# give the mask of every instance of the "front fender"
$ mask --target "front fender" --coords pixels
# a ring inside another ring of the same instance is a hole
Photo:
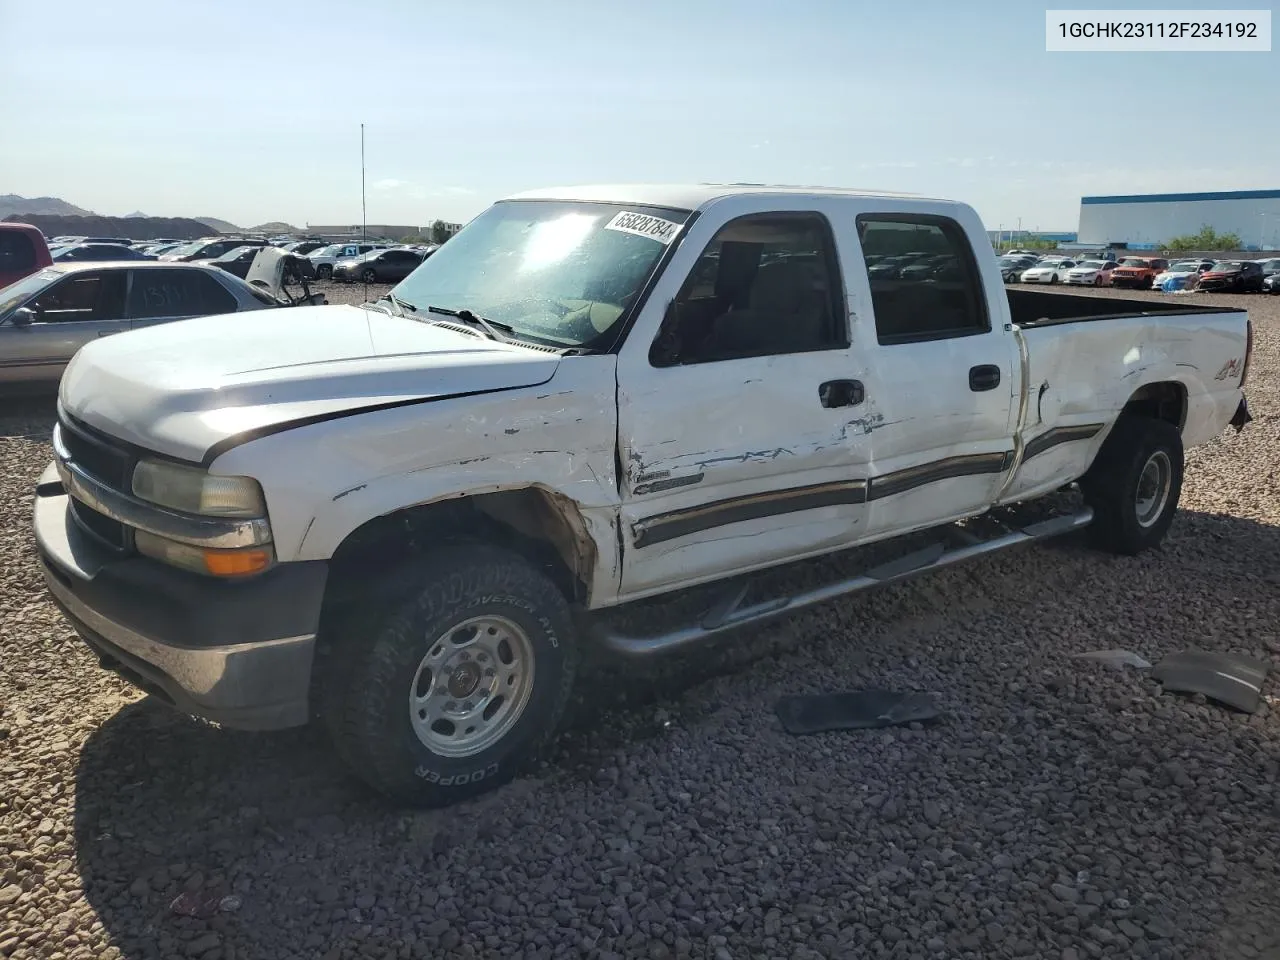
[[[210,468],[217,474],[254,476],[263,486],[277,554],[282,561],[328,559],[350,533],[371,519],[411,507],[475,494],[534,487],[548,490],[577,504],[603,561],[618,552],[612,520],[617,511],[615,365],[614,356],[566,357],[550,381],[530,387],[433,401],[361,413],[302,426],[256,439],[225,452]]]

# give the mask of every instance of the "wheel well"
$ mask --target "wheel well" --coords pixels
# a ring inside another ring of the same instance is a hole
[[[1187,409],[1187,391],[1184,385],[1176,382],[1159,382],[1143,385],[1131,396],[1121,412],[1128,414],[1166,421],[1181,430],[1185,424]]]
[[[503,546],[525,557],[549,575],[569,600],[585,600],[598,554],[577,506],[567,498],[543,488],[531,487],[458,498],[415,506],[370,519],[346,537],[330,559],[329,602],[360,594],[367,585],[385,581],[403,562],[424,551],[450,542],[481,541]]]

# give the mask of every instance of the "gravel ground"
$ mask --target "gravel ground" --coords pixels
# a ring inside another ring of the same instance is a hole
[[[1191,454],[1182,510],[1162,551],[1131,560],[1099,555],[1070,540],[1007,555],[842,603],[641,671],[597,666],[559,753],[540,772],[480,801],[436,813],[392,810],[343,774],[315,731],[254,735],[219,730],[168,712],[98,668],[43,595],[28,531],[32,484],[49,458],[50,403],[10,402],[0,417],[0,784],[0,956],[63,958],[615,957],[1216,958],[1280,957],[1279,710],[1266,706],[1251,718],[1160,692],[1140,675],[1069,659],[1071,652],[1124,647],[1152,659],[1190,645],[1280,656],[1280,378],[1280,297],[1203,297],[1204,302],[1247,304],[1258,331],[1250,393],[1256,422]],[[934,728],[788,738],[770,712],[777,695],[875,685],[936,692],[948,715]]]

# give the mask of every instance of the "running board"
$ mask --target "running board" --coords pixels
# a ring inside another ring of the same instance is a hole
[[[949,549],[941,542],[876,567],[861,574],[793,595],[781,597],[743,606],[750,584],[749,580],[733,584],[698,622],[662,634],[638,635],[611,628],[597,621],[591,627],[595,639],[607,649],[625,657],[638,658],[666,652],[748,625],[758,625],[840,597],[900,581],[976,558],[1075,531],[1088,526],[1093,518],[1092,509],[1084,508],[1078,512],[1041,521],[984,541],[957,527],[963,545]]]

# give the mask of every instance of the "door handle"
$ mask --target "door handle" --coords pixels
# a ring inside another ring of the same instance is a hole
[[[821,405],[826,408],[834,408],[858,405],[864,401],[865,397],[864,385],[859,380],[831,380],[821,384],[818,391]]]
[[[995,389],[1001,383],[1001,372],[999,366],[992,364],[972,366],[969,371],[969,387],[971,391],[980,392]]]

